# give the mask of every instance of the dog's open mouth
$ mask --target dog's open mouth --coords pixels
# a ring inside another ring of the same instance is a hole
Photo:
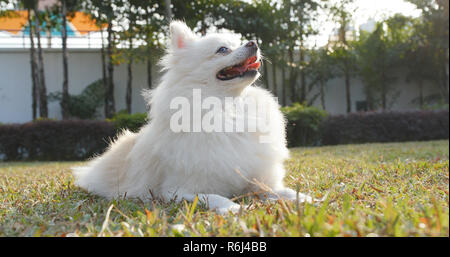
[[[221,70],[217,73],[217,78],[220,80],[230,80],[238,77],[242,77],[248,73],[252,73],[256,74],[256,72],[260,66],[260,62],[257,62],[257,58],[256,56],[252,56],[241,63],[236,65],[227,67]]]

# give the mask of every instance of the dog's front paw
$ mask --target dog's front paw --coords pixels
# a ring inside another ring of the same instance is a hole
[[[241,205],[235,204],[225,207],[217,208],[215,210],[218,214],[223,215],[229,214],[231,212],[233,214],[238,214],[241,209]],[[242,209],[246,209],[248,207],[246,206],[242,206]]]
[[[298,199],[296,194],[295,198],[293,197],[288,200],[298,201],[297,200],[301,203],[304,202],[312,203],[313,202],[313,198],[310,196],[302,193],[298,193]]]
[[[277,200],[282,199],[280,200],[297,201],[297,200],[301,203],[306,202],[311,203],[316,200],[314,199],[310,196],[302,193],[298,193],[295,191],[291,189],[287,188],[283,188],[274,192],[274,194],[269,194],[267,198],[269,200]]]

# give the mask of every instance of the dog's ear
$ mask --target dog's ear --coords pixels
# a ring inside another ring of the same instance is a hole
[[[171,45],[172,49],[181,49],[191,42],[195,41],[197,37],[195,35],[192,31],[184,22],[178,21],[172,21],[170,24],[170,29]]]

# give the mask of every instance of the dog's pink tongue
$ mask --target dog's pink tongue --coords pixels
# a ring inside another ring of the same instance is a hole
[[[252,63],[256,62],[257,58],[256,56],[253,56],[249,58],[245,61],[244,65],[247,66],[248,64],[252,64]]]
[[[255,62],[257,63],[253,63],[247,66],[248,69],[258,69],[260,66],[260,62]]]
[[[248,70],[253,69],[257,69],[260,67],[260,63],[258,62],[250,63],[254,61],[252,58],[249,58],[244,64],[244,65],[232,68],[229,72],[238,73],[242,73],[247,71]],[[256,57],[255,58],[256,60]]]
[[[232,68],[233,69],[229,71],[237,73],[242,73],[246,71],[247,70],[247,66],[245,65],[241,66],[240,66]]]

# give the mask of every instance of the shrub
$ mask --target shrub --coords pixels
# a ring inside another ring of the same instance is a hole
[[[102,153],[108,145],[109,139],[114,138],[118,131],[126,128],[135,132],[148,121],[146,114],[140,113],[130,115],[125,113],[118,113],[109,121],[71,120],[57,121],[49,119],[38,119],[32,122],[21,124],[3,124],[0,128],[0,160],[14,161],[21,160],[38,160],[42,161],[57,160],[84,160],[91,157],[96,154]]]
[[[282,107],[281,110],[284,114],[287,119],[287,139],[289,147],[298,146],[306,146],[321,145],[321,135],[320,126],[323,120],[327,115],[325,111],[312,106],[305,106],[295,102],[292,106]]]
[[[115,114],[112,119],[110,119],[114,124],[116,129],[118,130],[127,129],[131,131],[135,132],[139,131],[140,128],[148,122],[147,114],[145,113],[141,113],[129,114],[123,111],[122,111]]]
[[[56,121],[41,120],[43,121],[32,122],[21,124],[7,124],[0,126],[0,159],[11,160],[42,160],[46,161],[53,160],[84,160],[96,154],[103,152],[107,146],[109,138],[113,138],[115,134],[114,126],[111,122],[99,121],[76,120]]]
[[[69,113],[71,117],[81,119],[93,119],[97,117],[97,109],[104,105],[104,90],[102,80],[100,79],[90,84],[83,90],[81,94],[77,95],[69,95]],[[49,94],[49,101],[57,101],[61,102],[62,98],[62,92],[57,92]]]
[[[50,118],[46,117],[39,117],[35,119],[31,122],[49,121],[56,121],[57,119]]]
[[[295,103],[293,106],[281,108],[288,120],[287,131],[289,146],[312,145],[328,145],[358,143],[416,141],[444,139],[449,139],[449,111],[422,111],[412,112],[354,113],[347,115],[326,116],[325,111],[312,107],[306,107]],[[114,122],[102,121],[76,120],[57,121],[43,119],[23,124],[4,124],[0,126],[0,160],[41,160],[45,161],[68,160],[84,160],[104,151],[108,144],[109,139],[113,138],[120,129],[127,128],[135,132],[147,122],[147,115],[141,113],[129,115],[124,113],[119,113],[111,120]]]
[[[447,109],[443,111],[425,111],[403,112],[377,112],[355,113],[344,115],[337,115],[328,117],[322,124],[323,145],[377,142],[393,142],[416,141],[447,139],[449,138],[449,114]]]

